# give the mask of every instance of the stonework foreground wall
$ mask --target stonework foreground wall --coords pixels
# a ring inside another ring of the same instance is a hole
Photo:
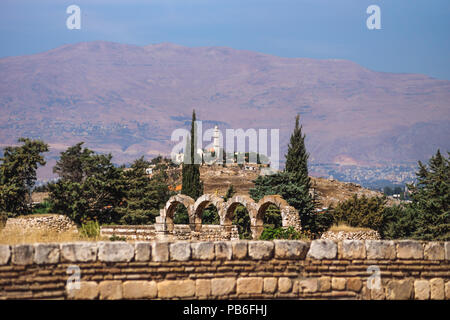
[[[277,240],[273,241],[165,242],[86,242],[51,244],[17,245],[0,245],[0,299],[58,298],[63,299],[291,299],[450,299],[450,242],[387,241],[371,240],[347,240],[340,242],[328,240],[316,240],[311,242]]]
[[[236,225],[230,226],[229,228],[219,225],[201,225],[201,228],[199,232],[192,231],[191,225],[177,224],[174,227],[172,234],[164,236],[167,238],[171,237],[174,240],[185,240],[208,241],[235,240],[239,239],[238,229]],[[112,236],[123,237],[129,240],[158,240],[158,234],[155,229],[155,225],[116,225],[112,226],[101,226],[100,232],[101,236],[112,237]]]

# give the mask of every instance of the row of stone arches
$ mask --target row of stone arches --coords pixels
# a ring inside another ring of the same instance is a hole
[[[250,226],[253,239],[258,239],[263,230],[263,223],[265,214],[270,205],[275,205],[280,209],[282,227],[288,227],[292,226],[297,232],[301,229],[299,216],[297,210],[291,206],[279,195],[270,195],[263,197],[258,203],[248,196],[244,195],[236,195],[225,202],[224,199],[212,194],[205,194],[195,200],[186,195],[179,194],[171,197],[167,202],[164,209],[161,209],[159,218],[157,217],[158,230],[164,234],[171,234],[174,230],[174,218],[177,206],[182,205],[187,209],[191,231],[196,232],[201,232],[202,228],[202,223],[203,211],[212,204],[217,208],[217,212],[220,220],[219,224],[226,233],[232,225],[233,215],[238,205],[242,205],[246,208],[250,218]]]

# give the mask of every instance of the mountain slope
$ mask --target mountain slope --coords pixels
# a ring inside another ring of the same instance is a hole
[[[318,60],[302,58],[283,58],[252,52],[220,47],[202,47],[190,48],[168,43],[145,46],[139,46],[97,41],[63,46],[49,51],[29,56],[0,58],[0,145],[12,144],[21,136],[40,138],[51,144],[53,156],[71,144],[82,141],[95,150],[113,153],[117,162],[130,161],[143,154],[150,155],[170,152],[174,143],[170,143],[170,135],[175,128],[186,127],[194,107],[200,120],[207,120],[204,129],[218,123],[220,128],[280,128],[281,160],[293,127],[295,114],[300,112],[307,139],[307,146],[313,162],[337,162],[344,157],[357,164],[377,164],[413,162],[430,157],[438,148],[450,150],[450,81],[433,79],[424,75],[374,72],[349,61],[339,60]]]

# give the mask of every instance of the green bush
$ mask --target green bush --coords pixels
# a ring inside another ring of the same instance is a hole
[[[42,214],[51,213],[51,203],[47,201],[44,201],[44,202],[37,204],[39,205],[34,206],[33,210],[33,214]]]
[[[126,237],[122,237],[115,235],[112,236],[108,239],[111,241],[126,241]]]
[[[281,227],[273,228],[269,226],[265,227],[260,237],[260,240],[286,239],[292,240],[296,240],[302,238],[302,233],[298,232],[291,226],[287,228]]]
[[[98,238],[100,234],[100,226],[98,222],[96,221],[89,220],[81,225],[81,227],[79,231],[81,236],[85,238]]]
[[[338,204],[334,210],[331,210],[335,224],[345,224],[354,227],[359,227],[368,228],[376,230],[380,229],[383,223],[383,213],[385,209],[386,198],[374,197],[368,198],[365,196],[359,197],[355,195],[350,199]]]

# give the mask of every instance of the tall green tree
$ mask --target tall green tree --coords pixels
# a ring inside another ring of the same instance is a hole
[[[189,196],[195,200],[203,194],[203,184],[200,179],[200,166],[201,160],[197,152],[197,130],[195,121],[196,121],[195,109],[192,116],[191,133],[187,140],[187,144],[185,152],[185,157],[184,161],[182,165],[182,188],[181,193]]]
[[[160,170],[155,167],[151,178],[146,174],[146,170],[152,164],[141,157],[133,162],[130,169],[123,172],[125,193],[124,199],[117,210],[121,217],[119,222],[123,224],[149,224],[155,222],[155,217],[159,215],[159,210],[163,208],[170,195],[167,183],[167,176],[164,170]]]
[[[308,231],[313,234],[317,235],[325,230],[332,222],[332,217],[328,213],[319,217],[315,214],[314,209],[315,205],[314,200],[310,193],[311,183],[308,173],[307,161],[309,156],[306,150],[305,143],[305,136],[302,132],[302,127],[299,122],[299,115],[297,115],[295,121],[295,127],[290,139],[286,156],[286,162],[285,171],[273,175],[259,176],[254,182],[256,187],[250,190],[250,195],[255,201],[259,201],[263,196],[273,194],[279,194],[292,206],[298,210],[303,230]]]
[[[122,170],[113,165],[111,153],[107,155],[97,154],[88,149],[82,150],[76,145],[61,153],[61,157],[55,170],[60,178],[57,183],[50,185],[50,200],[53,212],[59,212],[67,215],[79,225],[89,220],[94,220],[100,223],[117,223],[120,218],[116,211],[125,195],[124,181],[121,174]],[[76,174],[72,173],[72,168],[78,169],[82,170]]]
[[[48,145],[40,140],[31,140],[27,138],[21,138],[17,140],[24,145],[12,147],[11,146],[4,148],[4,154],[0,161],[0,211],[8,212],[8,216],[16,216],[22,214],[27,214],[31,212],[30,204],[31,198],[31,192],[35,184],[36,178],[36,172],[39,165],[43,166],[46,163],[41,153],[48,152]]]
[[[412,235],[415,239],[430,240],[450,240],[450,153],[447,152],[447,158],[443,157],[439,149],[436,154],[429,160],[428,166],[419,161],[419,169],[416,174],[417,178],[417,184],[408,186],[412,193],[412,202],[411,206],[416,216],[416,229]]]

